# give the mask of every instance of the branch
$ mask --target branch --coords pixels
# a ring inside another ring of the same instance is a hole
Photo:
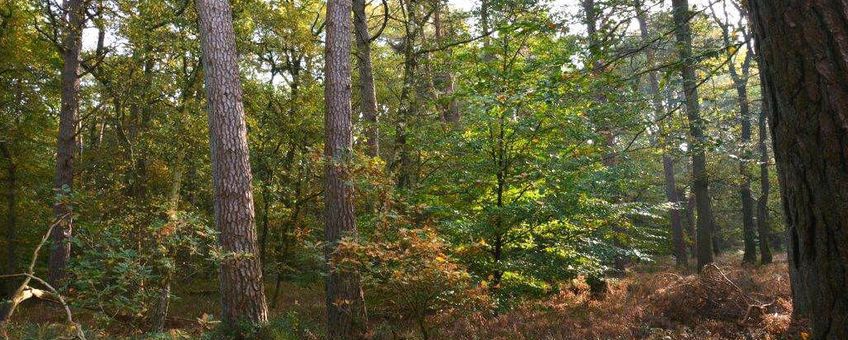
[[[72,214],[68,213],[59,218],[50,226],[40,242],[33,252],[32,258],[27,273],[23,273],[4,275],[0,275],[0,279],[5,278],[22,277],[26,278],[15,292],[8,303],[8,307],[4,307],[0,314],[0,328],[5,329],[17,306],[22,302],[32,297],[43,298],[56,298],[64,308],[68,322],[75,327],[77,339],[86,340],[80,324],[76,323],[73,318],[70,308],[64,299],[55,288],[44,280],[34,275],[34,271],[38,256],[41,249],[47,242],[55,227],[61,223]],[[51,293],[29,287],[30,280],[37,281],[48,289]]]
[[[383,21],[381,26],[379,30],[371,37],[370,37],[368,43],[372,42],[380,37],[382,34],[387,25],[389,17],[389,7],[387,3],[387,0],[382,0],[382,4],[384,9],[383,17]]]

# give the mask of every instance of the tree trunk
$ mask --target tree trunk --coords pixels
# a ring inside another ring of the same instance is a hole
[[[402,51],[404,59],[403,81],[398,112],[398,120],[396,124],[396,132],[395,149],[398,154],[396,164],[398,169],[396,187],[401,190],[409,190],[413,184],[413,169],[412,150],[409,141],[409,123],[417,111],[417,97],[414,91],[418,62],[414,47],[416,35],[419,29],[414,17],[415,5],[409,0],[406,4],[407,19],[404,23],[405,36],[402,45]]]
[[[694,61],[692,54],[692,38],[689,20],[692,15],[689,9],[688,0],[673,0],[673,16],[676,27],[676,34],[679,58],[682,65],[682,75],[686,106],[686,112],[689,123],[690,137],[690,151],[692,155],[692,163],[693,191],[696,198],[697,220],[697,239],[698,249],[697,264],[699,270],[713,261],[712,246],[712,210],[709,192],[709,181],[706,169],[706,154],[705,150],[707,141],[705,134],[705,123],[700,114],[700,107]]]
[[[353,0],[354,23],[356,35],[357,53],[356,53],[359,64],[359,78],[360,102],[362,114],[365,121],[365,129],[367,144],[367,155],[371,157],[379,157],[379,141],[378,110],[373,75],[371,53],[371,37],[368,30],[368,19],[365,12],[366,0]]]
[[[82,43],[82,31],[85,21],[84,0],[66,0],[64,8],[67,12],[67,25],[65,31],[62,55],[63,61],[61,106],[60,113],[59,132],[57,144],[57,162],[54,189],[59,193],[70,193],[73,187],[73,166],[76,141],[76,129],[79,106],[80,78],[79,80],[80,58]],[[64,199],[54,204],[54,214],[58,218],[66,216],[63,221],[54,230],[51,236],[52,244],[48,262],[48,281],[58,287],[65,277],[67,264],[70,258],[71,245],[70,241],[73,227],[72,216],[67,216],[73,207]]]
[[[670,146],[667,142],[661,145],[663,152],[662,156],[665,193],[667,202],[675,205],[669,211],[669,217],[672,236],[672,243],[677,265],[684,267],[688,266],[688,260],[680,213],[680,200],[677,194],[673,160],[667,151]],[[654,69],[655,65],[655,53],[648,29],[647,17],[640,0],[636,0],[634,4],[639,24],[642,41],[646,46],[645,50],[647,67]],[[648,75],[649,84],[648,93],[652,100],[652,104],[654,111],[654,120],[664,115],[665,109],[662,103],[659,91],[659,79],[656,71],[650,71]],[[662,126],[659,124],[660,135],[662,136]]]
[[[355,236],[357,231],[354,214],[353,189],[349,177],[352,154],[351,107],[351,71],[350,67],[351,11],[351,1],[329,0],[327,7],[325,61],[325,99],[326,103],[325,126],[326,133],[325,152],[326,170],[325,205],[325,232],[327,241],[325,255],[329,265],[339,239],[345,236]],[[366,334],[367,321],[359,274],[349,270],[331,268],[326,281],[326,299],[328,316],[327,335],[329,339],[350,339],[359,338]]]
[[[737,93],[737,103],[739,107],[741,131],[739,162],[739,169],[742,180],[739,190],[741,202],[741,209],[743,220],[743,234],[744,248],[743,263],[752,264],[756,263],[756,248],[753,203],[753,197],[751,191],[751,174],[748,168],[748,164],[752,158],[750,147],[752,129],[747,87],[750,76],[750,66],[752,61],[753,51],[747,51],[741,66],[741,75],[733,58],[735,54],[728,50],[727,55],[728,61],[727,65],[729,74]],[[713,15],[716,22],[721,27],[723,42],[728,48],[736,42],[731,39],[730,24],[724,21],[730,18],[725,7],[723,20],[713,9]],[[739,28],[745,30],[744,26]],[[711,3],[710,8],[714,9]],[[744,34],[747,40],[748,35]]]
[[[684,214],[685,222],[684,226],[685,230],[685,234],[687,237],[687,243],[689,246],[690,252],[690,256],[694,259],[697,253],[697,248],[695,226],[695,210],[696,204],[694,196],[691,192],[688,193],[681,189],[682,190],[678,190],[678,197],[685,202]]]
[[[771,234],[769,224],[768,199],[770,191],[769,168],[768,170],[769,162],[768,150],[766,142],[767,134],[766,126],[767,122],[766,117],[766,111],[764,107],[759,116],[758,122],[759,138],[759,142],[758,146],[760,154],[760,179],[761,193],[757,203],[757,226],[759,237],[759,245],[761,261],[762,264],[767,264],[772,262],[772,254],[770,248],[770,236]]]
[[[740,189],[740,193],[742,205],[743,225],[744,251],[743,262],[752,264],[756,262],[756,247],[753,202],[753,198],[751,190],[751,175],[748,169],[748,163],[751,158],[750,145],[752,132],[750,112],[748,101],[747,84],[748,71],[743,69],[743,77],[739,77],[735,71],[731,71],[731,75],[736,86],[740,110],[741,128],[741,140],[743,151],[740,156],[741,160],[739,165],[743,180]],[[735,70],[735,67],[731,66],[731,70]],[[729,43],[729,34],[727,40]]]
[[[220,280],[222,304],[222,320],[227,327],[237,326],[241,322],[260,324],[266,322],[268,314],[263,287],[262,274],[258,251],[251,183],[252,177],[249,159],[246,129],[231,10],[228,0],[197,0],[197,8],[205,77],[209,122],[214,194],[215,221],[219,231],[219,240],[226,257],[221,262]]]
[[[848,339],[848,123],[848,4],[844,1],[813,0],[809,1],[771,0],[751,0],[749,4],[760,56],[766,106],[768,111],[789,239],[789,262],[795,314],[811,319],[813,339]]]

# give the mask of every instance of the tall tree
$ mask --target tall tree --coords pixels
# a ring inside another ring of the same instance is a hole
[[[378,117],[378,110],[374,83],[371,52],[371,44],[372,38],[369,32],[368,25],[368,18],[365,11],[366,7],[366,0],[353,0],[354,26],[355,28],[357,49],[356,54],[358,62],[359,76],[360,106],[362,115],[365,120],[365,129],[367,144],[367,155],[373,157],[379,156],[379,138]]]
[[[786,218],[789,243],[789,263],[795,315],[810,317],[814,339],[848,339],[848,218],[848,124],[848,17],[848,2],[839,1],[753,0],[749,4],[762,63],[761,68],[765,97]]]
[[[730,18],[727,7],[727,1],[722,1],[723,17],[719,16],[712,3],[710,5],[711,12],[715,21],[720,27],[728,60],[727,69],[737,94],[737,102],[739,109],[739,116],[741,131],[739,163],[739,168],[742,180],[739,190],[742,205],[741,209],[743,220],[743,234],[744,248],[743,263],[752,264],[756,262],[756,234],[754,218],[754,206],[751,188],[751,174],[749,170],[749,163],[752,158],[750,147],[752,132],[748,87],[753,59],[753,51],[747,50],[738,69],[735,59],[736,49],[732,48],[737,42],[733,41],[731,29],[741,31],[745,39],[749,39],[746,28],[743,24],[744,16],[740,16],[738,24],[734,27],[728,22]]]
[[[350,63],[351,27],[351,2],[343,0],[328,0],[326,22],[325,71],[325,101],[326,105],[325,122],[326,139],[325,144],[326,179],[325,196],[325,232],[327,241],[325,255],[329,264],[340,238],[355,235],[357,231],[354,215],[353,189],[350,179],[350,164],[353,154],[351,123],[351,70]],[[326,281],[326,300],[328,316],[328,339],[350,339],[362,337],[366,333],[367,321],[359,274],[355,271],[332,267]]]
[[[230,4],[227,0],[197,0],[197,8],[203,65],[205,73],[205,86],[207,98],[214,194],[215,220],[219,233],[219,241],[225,254],[221,264],[220,285],[222,304],[222,321],[229,327],[234,327],[240,322],[259,324],[266,322],[268,313],[263,286],[261,266],[258,251],[251,183],[252,177],[248,149],[245,120],[235,41]]]
[[[760,182],[761,192],[757,202],[757,227],[759,238],[759,245],[761,264],[767,264],[772,262],[772,254],[770,248],[770,232],[769,221],[768,200],[770,191],[769,168],[770,163],[767,144],[767,126],[766,110],[764,106],[758,117],[758,129],[759,135],[758,144],[759,154]]]
[[[81,61],[80,56],[82,45],[82,32],[85,22],[85,0],[69,0],[64,3],[63,10],[67,15],[61,52],[63,61],[63,68],[61,74],[62,90],[59,129],[57,144],[57,158],[54,188],[59,193],[70,193],[73,187],[74,177],[73,165],[76,142],[76,130],[79,107],[80,80],[79,73]],[[62,217],[62,221],[54,230],[51,236],[52,246],[49,258],[48,275],[48,281],[56,284],[64,279],[71,249],[70,239],[72,235],[73,225],[71,213],[71,207],[67,200],[63,199],[54,205],[54,213],[58,219]]]
[[[692,159],[692,187],[696,200],[697,224],[697,263],[699,270],[713,261],[712,244],[712,231],[713,219],[711,203],[709,192],[709,180],[706,168],[706,150],[707,139],[705,133],[705,122],[701,116],[698,92],[698,86],[692,50],[692,39],[690,21],[693,15],[689,8],[688,0],[672,0],[674,20],[678,54],[681,65],[686,112],[689,123],[690,142],[689,149]]]
[[[662,156],[665,193],[667,202],[676,206],[669,210],[672,239],[677,265],[684,267],[688,265],[688,261],[683,233],[682,221],[679,208],[680,202],[677,193],[673,159],[668,153],[669,146],[667,142],[662,145]],[[646,12],[642,6],[642,0],[634,0],[634,6],[642,40],[645,45],[645,50],[647,66],[653,71],[648,72],[648,95],[650,96],[655,118],[656,119],[665,115],[665,110],[660,93],[658,72],[654,70],[656,57],[656,53],[649,32]],[[658,124],[662,135],[662,124]]]

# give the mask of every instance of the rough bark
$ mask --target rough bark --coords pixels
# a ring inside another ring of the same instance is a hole
[[[325,124],[326,135],[325,148],[326,175],[325,200],[325,235],[328,242],[324,252],[329,264],[338,242],[343,236],[354,236],[357,232],[354,215],[353,189],[350,180],[350,164],[352,156],[351,105],[351,71],[350,67],[351,9],[351,2],[342,0],[330,0],[327,5],[325,61],[325,101],[326,105]],[[366,313],[358,272],[331,267],[326,280],[326,300],[328,316],[328,339],[352,339],[362,337],[366,332]]]
[[[768,148],[766,143],[767,135],[767,131],[766,126],[767,122],[765,105],[760,113],[758,121],[759,141],[758,146],[759,152],[760,182],[761,192],[757,204],[757,227],[759,238],[760,259],[762,264],[767,264],[772,262],[772,255],[770,247],[770,235],[768,201],[770,190],[769,167],[769,161]]]
[[[813,339],[848,339],[848,16],[848,2],[837,0],[753,0],[749,4],[759,53],[762,61],[761,69],[775,156],[789,239],[789,262],[795,315],[808,317],[811,321]]]
[[[673,0],[673,17],[676,28],[677,49],[681,63],[681,69],[685,99],[685,109],[689,123],[690,141],[690,150],[692,158],[692,186],[696,199],[697,221],[697,264],[699,270],[713,261],[712,246],[712,228],[713,222],[711,202],[709,191],[709,180],[706,168],[706,149],[705,123],[700,114],[700,107],[694,61],[692,53],[692,41],[691,30],[689,21],[692,15],[689,9],[688,0]]]
[[[221,264],[220,285],[222,304],[222,320],[227,327],[236,327],[240,321],[258,324],[266,322],[268,314],[263,287],[261,266],[258,251],[251,183],[252,177],[249,159],[244,112],[231,10],[228,0],[197,0],[197,9],[205,79],[213,177],[215,221],[219,231],[219,241],[225,254]]]
[[[76,130],[79,105],[80,79],[79,80],[80,56],[82,44],[82,31],[85,20],[85,0],[66,0],[64,8],[67,13],[67,24],[65,28],[62,53],[63,65],[61,76],[62,88],[59,130],[57,145],[57,161],[54,188],[58,193],[63,193],[67,190],[72,190],[74,177],[73,168],[76,140]],[[73,227],[73,219],[70,215],[54,230],[51,239],[52,243],[48,263],[48,281],[57,286],[64,280],[71,250],[70,240]],[[72,208],[66,201],[62,200],[54,205],[54,213],[57,218],[67,215],[71,212]]]
[[[688,266],[688,262],[680,212],[680,200],[677,194],[673,160],[667,151],[670,147],[667,142],[661,145],[663,152],[662,156],[665,194],[667,203],[675,205],[669,211],[669,218],[672,235],[672,243],[677,265],[683,267]],[[634,5],[637,15],[637,20],[639,24],[641,37],[643,42],[646,46],[645,50],[647,67],[654,68],[655,60],[655,51],[651,42],[648,26],[646,13],[643,8],[640,0],[635,0]],[[659,90],[659,80],[657,71],[652,71],[648,73],[648,94],[651,98],[655,119],[664,115],[665,110]],[[663,135],[662,126],[663,125],[659,124],[660,135]]]
[[[357,49],[356,54],[358,62],[359,76],[360,108],[362,115],[365,120],[365,130],[367,146],[367,155],[371,157],[379,157],[379,142],[378,111],[376,95],[373,76],[373,72],[371,54],[371,37],[368,30],[368,19],[365,12],[366,4],[366,0],[353,0],[354,23]]]

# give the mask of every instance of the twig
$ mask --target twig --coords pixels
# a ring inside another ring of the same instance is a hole
[[[55,288],[44,280],[34,275],[38,254],[43,246],[46,244],[55,227],[69,217],[71,213],[67,213],[56,220],[48,229],[48,230],[34,250],[30,264],[26,273],[22,273],[5,275],[0,275],[0,279],[4,278],[19,277],[26,277],[26,278],[12,296],[8,310],[4,315],[0,315],[3,319],[0,322],[0,327],[4,330],[15,310],[19,304],[30,297],[34,296],[39,298],[43,296],[43,291],[29,287],[30,280],[34,280],[45,286],[62,305],[65,311],[68,322],[74,326],[77,337],[82,340],[86,339],[83,331],[81,325],[73,320],[72,313],[69,306],[64,299]],[[26,296],[24,292],[29,292],[31,296]]]

